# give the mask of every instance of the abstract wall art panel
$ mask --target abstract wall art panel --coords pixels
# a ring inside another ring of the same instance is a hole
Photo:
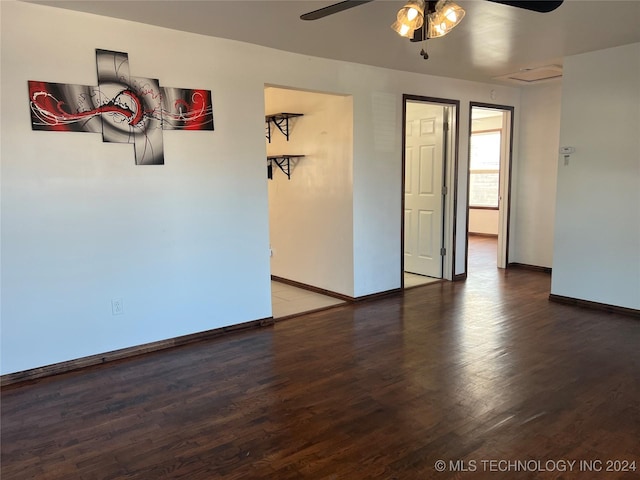
[[[96,49],[98,86],[87,86],[29,81],[29,90],[32,126],[32,130],[75,131],[102,133],[103,141],[113,143],[130,143],[134,145],[135,161],[138,165],[164,165],[163,140],[163,130],[214,130],[213,110],[210,90],[160,87],[160,80],[131,76],[127,53]]]
[[[165,87],[162,89],[163,95],[163,128],[166,130],[174,129],[183,130],[214,130],[211,96],[211,91],[204,90],[173,88]]]
[[[28,82],[30,99],[32,130],[39,130],[89,132],[102,133],[101,113],[98,100],[100,96],[98,88],[88,86],[30,81]]]

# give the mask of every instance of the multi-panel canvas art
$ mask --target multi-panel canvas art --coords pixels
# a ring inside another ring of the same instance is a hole
[[[163,130],[177,129],[182,130],[213,130],[213,116],[212,109],[211,92],[207,90],[172,88],[164,87],[162,90],[163,112]]]
[[[128,55],[124,53],[97,49],[96,54],[98,86],[89,86],[29,81],[29,88],[32,130],[89,132],[102,133],[103,142],[134,144],[136,165],[164,165],[163,140],[163,130],[214,130],[213,111],[210,90],[160,87],[159,80],[130,76]]]

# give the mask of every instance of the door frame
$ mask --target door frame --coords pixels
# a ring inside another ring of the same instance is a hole
[[[447,189],[443,205],[443,232],[441,246],[449,246],[449,250],[442,258],[443,265],[442,272],[442,279],[454,280],[455,274],[455,256],[457,205],[458,161],[460,100],[407,94],[403,94],[402,101],[402,134],[401,157],[402,161],[401,195],[400,267],[401,289],[404,289],[404,261],[405,231],[404,220],[405,200],[404,195],[406,178],[405,177],[405,163],[407,102],[419,102],[439,105],[445,107],[450,107],[454,109],[453,114],[449,113],[447,120],[449,121],[449,130],[445,137],[443,169],[443,184]],[[450,266],[450,272],[444,267]],[[451,259],[445,262],[446,257]]]
[[[510,224],[511,216],[512,176],[513,152],[515,107],[507,105],[493,104],[481,102],[469,102],[469,129],[468,136],[470,145],[472,130],[472,115],[474,107],[497,110],[504,112],[509,112],[509,123],[507,156],[508,155],[506,172],[507,176],[506,189],[506,200],[500,207],[504,206],[506,210],[505,226],[499,223],[499,230],[504,236],[504,241],[505,269],[509,267]],[[469,148],[467,166],[466,220],[465,255],[465,274],[468,275],[469,239],[469,209],[470,187],[470,160],[471,152]],[[501,164],[500,176],[503,175]],[[503,184],[500,180],[498,184]]]

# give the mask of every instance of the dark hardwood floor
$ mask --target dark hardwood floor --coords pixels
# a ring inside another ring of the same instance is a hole
[[[606,461],[634,462],[640,469],[640,322],[636,319],[548,302],[550,275],[521,269],[498,270],[488,261],[491,242],[473,241],[468,281],[446,282],[408,290],[404,294],[341,307],[277,323],[273,328],[254,330],[4,389],[1,398],[1,479],[269,479],[501,479],[638,479],[639,472],[605,472],[633,465]],[[585,464],[562,465],[562,461],[588,461],[595,472],[584,472]],[[436,470],[438,459],[446,462],[444,473]],[[456,464],[472,472],[451,472]],[[524,462],[512,467],[503,462]]]

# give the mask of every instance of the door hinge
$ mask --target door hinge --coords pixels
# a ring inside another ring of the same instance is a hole
[[[442,195],[447,195],[448,193],[448,189],[446,185],[442,187]]]
[[[446,254],[446,248],[444,247],[443,246],[440,250],[440,254],[441,256],[445,256]]]
[[[449,129],[449,122],[444,122],[443,124],[443,128],[446,133]]]

